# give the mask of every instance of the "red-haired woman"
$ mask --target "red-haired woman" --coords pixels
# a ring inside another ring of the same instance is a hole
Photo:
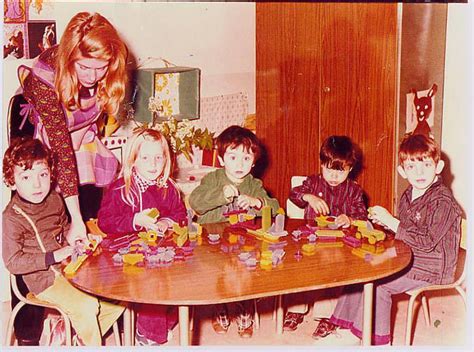
[[[116,175],[119,160],[102,144],[98,137],[97,121],[103,112],[110,116],[116,115],[119,109],[119,105],[124,98],[127,79],[126,65],[128,52],[127,48],[110,22],[98,13],[81,12],[75,15],[66,27],[59,44],[43,52],[35,61],[31,68],[23,66],[19,68],[19,76],[23,89],[23,94],[28,102],[29,120],[35,124],[35,137],[47,144],[56,156],[57,184],[71,216],[71,228],[68,235],[73,239],[85,238],[86,230],[83,219],[87,219],[91,209],[98,209],[100,199],[93,201],[82,199],[84,192],[92,189],[96,193],[95,187],[104,187],[111,183]]]

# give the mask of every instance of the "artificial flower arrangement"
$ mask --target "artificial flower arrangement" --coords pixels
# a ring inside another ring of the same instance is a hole
[[[186,119],[179,121],[169,115],[166,121],[158,122],[158,117],[160,113],[163,114],[163,107],[154,97],[150,97],[148,108],[153,114],[153,119],[151,125],[143,126],[146,128],[153,128],[160,131],[168,141],[173,151],[176,155],[183,154],[187,160],[192,161],[191,155],[193,154],[193,146],[197,147],[203,150],[212,150],[214,145],[214,133],[212,133],[206,128],[203,130],[192,125],[190,121]]]

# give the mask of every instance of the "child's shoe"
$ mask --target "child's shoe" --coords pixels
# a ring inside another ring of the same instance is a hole
[[[147,338],[143,335],[140,334],[138,330],[136,330],[135,335],[135,345],[138,346],[157,346],[161,345],[156,342]]]
[[[230,323],[227,311],[223,310],[218,313],[214,315],[213,320],[212,326],[213,326],[215,332],[219,334],[225,334],[228,330]]]
[[[312,335],[312,338],[317,340],[325,337],[331,334],[335,334],[338,326],[330,322],[328,318],[320,318],[318,319],[314,319],[319,321],[319,322],[315,330]]]
[[[284,331],[294,331],[297,329],[298,325],[302,323],[304,319],[304,314],[300,313],[287,312],[285,316],[283,327]]]
[[[238,329],[238,333],[240,337],[244,338],[248,338],[252,337],[253,333],[253,320],[251,315],[247,313],[242,313],[244,314],[241,314],[236,317],[236,321]]]

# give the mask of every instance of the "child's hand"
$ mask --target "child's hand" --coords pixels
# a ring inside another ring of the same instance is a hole
[[[169,226],[169,222],[166,220],[160,220],[154,225],[156,225],[156,229],[153,229],[156,231],[163,234],[167,231]]]
[[[96,234],[88,234],[88,237],[89,241],[96,241],[98,245],[99,244],[101,243],[103,239],[102,235]]]
[[[230,201],[228,202],[232,202],[233,198],[239,196],[239,192],[235,185],[229,184],[228,184],[223,187],[223,192],[226,199]]]
[[[381,206],[376,206],[372,207],[371,206],[368,216],[369,219],[376,224],[382,225],[386,228],[396,232],[400,221],[391,215],[388,210]]]
[[[327,204],[323,199],[312,194],[306,194],[303,196],[303,200],[307,202],[310,206],[310,207],[314,209],[316,213],[318,213],[322,215],[328,215],[330,211],[328,206]]]
[[[254,208],[261,208],[262,204],[261,200],[247,195],[239,195],[237,199],[237,205],[241,208],[243,209],[247,209],[251,207]]]
[[[157,222],[157,218],[153,218],[147,215],[152,210],[149,208],[135,214],[134,217],[133,222],[135,226],[139,226],[144,228],[148,230],[153,230],[157,231],[158,229]]]
[[[61,248],[53,252],[54,259],[56,263],[60,262],[65,259],[69,258],[72,254],[74,249],[74,247],[69,245]]]
[[[347,228],[348,227],[351,225],[351,221],[349,217],[345,214],[340,214],[342,215],[337,216],[335,220],[335,224],[339,227]]]

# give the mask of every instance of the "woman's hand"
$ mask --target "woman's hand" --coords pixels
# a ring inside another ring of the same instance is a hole
[[[64,247],[63,247],[53,252],[53,254],[55,262],[56,263],[63,261],[63,260],[68,258],[72,255],[74,248],[74,247],[69,245]]]
[[[237,199],[237,204],[240,208],[245,209],[247,209],[251,207],[260,209],[262,206],[261,200],[247,195],[239,195]]]
[[[314,209],[316,213],[318,213],[322,215],[329,215],[330,209],[329,211],[329,207],[327,204],[323,199],[312,194],[306,194],[303,196],[303,200],[307,202],[308,202],[309,206]]]
[[[81,242],[86,243],[88,239],[87,234],[87,230],[85,225],[82,219],[76,219],[72,218],[72,219],[68,233],[66,234],[66,238],[69,245],[74,245],[77,241]]]
[[[349,217],[345,214],[340,214],[342,215],[337,216],[335,220],[335,224],[339,227],[347,228],[348,227],[351,225],[351,221]]]

